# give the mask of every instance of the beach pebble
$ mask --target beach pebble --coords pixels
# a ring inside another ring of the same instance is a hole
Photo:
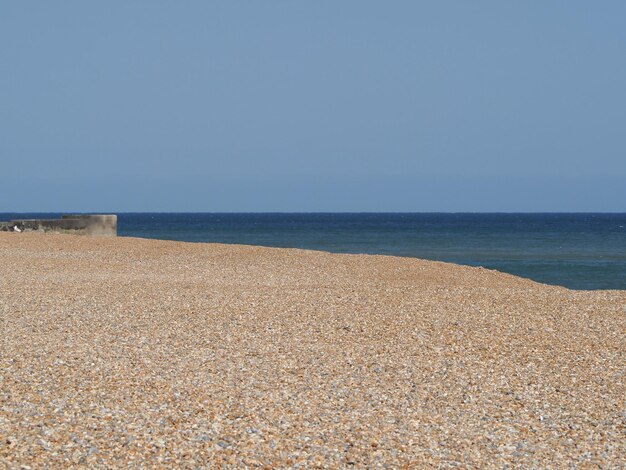
[[[389,256],[344,255],[302,250],[120,238],[88,238],[73,235],[1,232],[0,247],[0,468],[122,467],[199,468],[220,467],[499,468],[626,467],[625,403],[626,391],[626,291],[571,291],[484,269]]]

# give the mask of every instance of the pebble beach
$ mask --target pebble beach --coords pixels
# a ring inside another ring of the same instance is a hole
[[[62,234],[0,233],[0,468],[120,467],[407,468],[439,467],[623,468],[626,464],[626,291],[574,291],[480,268],[391,256],[330,254],[316,251],[124,238],[93,238]]]

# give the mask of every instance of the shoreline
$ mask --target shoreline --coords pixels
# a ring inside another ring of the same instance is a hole
[[[544,214],[396,214],[301,214],[180,213],[156,214],[135,213],[120,215],[122,235],[186,241],[220,242],[285,247],[297,247],[335,252],[385,254],[443,261],[474,266],[480,265],[552,285],[558,285],[577,290],[626,290],[626,268],[624,228],[626,220],[622,214],[566,214],[562,213]],[[21,214],[30,217],[48,217],[44,214]],[[5,218],[18,217],[19,214],[7,214]]]
[[[574,292],[626,292],[626,289],[575,289],[559,284],[552,284],[535,280],[530,278],[488,267],[465,264],[447,261],[409,256],[404,256],[381,253],[376,253],[338,252],[321,249],[290,247],[236,243],[220,242],[192,241],[172,239],[163,239],[159,238],[117,235],[116,239],[130,239],[142,241],[149,241],[166,242],[186,244],[200,244],[222,246],[260,248],[274,250],[288,250],[319,253],[330,255],[376,257],[381,257],[404,260],[416,260],[421,262],[434,263],[438,263],[463,268],[468,268],[491,272],[501,275],[520,279],[543,286],[563,289]],[[63,233],[54,235],[69,236],[82,236],[84,235],[76,234]],[[45,235],[53,235],[49,233]]]

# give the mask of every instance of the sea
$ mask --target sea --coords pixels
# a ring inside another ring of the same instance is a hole
[[[411,257],[443,261],[498,270],[549,284],[584,290],[607,289],[626,289],[626,213],[118,213],[118,235],[192,242],[209,242],[299,248],[340,253],[360,253]],[[3,213],[0,219],[57,217],[61,214]]]

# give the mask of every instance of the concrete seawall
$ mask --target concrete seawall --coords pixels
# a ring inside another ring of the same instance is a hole
[[[18,219],[7,222],[0,222],[0,231],[13,231],[17,232],[32,231],[52,232],[65,233],[65,232],[82,234],[92,236],[117,236],[117,215],[103,215],[79,214],[77,215],[64,215],[59,219]]]

